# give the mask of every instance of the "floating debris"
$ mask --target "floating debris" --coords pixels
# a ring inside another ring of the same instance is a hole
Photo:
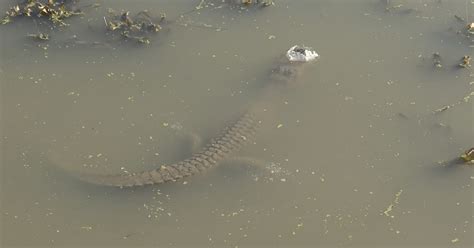
[[[438,113],[443,112],[451,108],[451,105],[447,105],[445,106],[444,106],[440,108],[433,111],[434,113]]]
[[[442,68],[443,66],[441,60],[441,55],[437,52],[435,52],[432,57],[433,59],[434,66],[437,68]]]
[[[461,159],[467,163],[472,164],[474,164],[474,148],[470,148],[470,149],[464,152],[460,157]]]
[[[114,47],[107,43],[96,41],[92,41],[82,40],[76,35],[74,35],[70,37],[61,42],[59,47],[69,48],[72,47],[94,48],[105,49],[114,49]]]
[[[456,21],[462,25],[462,27],[461,29],[456,31],[456,34],[466,38],[471,45],[474,44],[474,22],[468,22],[464,19],[461,17],[457,15],[454,15]]]
[[[201,1],[197,7],[191,11],[190,11],[184,14],[188,14],[197,10],[199,10],[204,8],[211,7],[214,9],[218,9],[224,7],[229,7],[232,9],[237,9],[242,10],[258,8],[263,8],[275,5],[273,0],[213,0],[209,1],[201,0]]]
[[[125,11],[117,15],[114,10],[109,9],[110,16],[108,18],[104,16],[104,20],[107,30],[114,34],[119,34],[120,37],[125,38],[125,40],[132,40],[138,43],[143,44],[150,44],[150,40],[148,35],[159,32],[163,28],[159,25],[165,21],[166,16],[162,14],[157,24],[151,19],[153,19],[146,10],[140,12],[133,17],[131,17],[129,11]]]
[[[460,62],[459,67],[463,68],[467,68],[471,67],[471,62],[470,64],[471,58],[471,57],[467,55],[465,56],[463,56],[461,60],[461,64]]]
[[[399,204],[399,200],[402,193],[403,193],[403,189],[400,189],[395,195],[395,199],[393,201],[383,212],[384,215],[391,218],[394,218],[395,216],[390,214],[390,213],[393,209],[394,206]]]
[[[33,38],[34,40],[41,41],[45,41],[49,40],[49,35],[44,33],[39,33],[35,34],[27,34],[27,37]]]
[[[420,12],[419,10],[412,8],[408,7],[404,7],[406,6],[402,4],[393,4],[391,1],[387,0],[382,0],[380,1],[383,7],[385,12],[388,13],[400,15],[406,15]]]
[[[390,216],[389,213],[393,210],[393,206],[395,205],[391,204],[390,204],[383,213],[384,213],[385,216]]]
[[[273,5],[275,5],[274,4],[273,0],[232,0],[234,3],[239,4],[245,6],[250,6],[255,5],[263,7],[267,7]]]
[[[468,103],[470,100],[473,95],[474,97],[474,91],[470,92],[470,93],[463,97],[463,99],[456,102],[452,104],[444,106],[433,111],[433,114],[438,114],[456,106],[464,103]]]
[[[466,28],[467,28],[467,32],[471,33],[469,34],[474,34],[474,22],[470,23],[469,23]]]
[[[1,19],[0,24],[6,24],[11,23],[13,19],[18,17],[37,18],[46,18],[54,24],[61,26],[65,26],[67,25],[63,20],[69,17],[77,15],[81,15],[84,13],[77,9],[72,9],[72,3],[75,1],[61,0],[27,0],[12,7],[7,11],[5,16]]]
[[[393,12],[395,10],[399,10],[404,6],[401,4],[397,4],[399,5],[388,5],[385,7],[385,11],[388,12]]]

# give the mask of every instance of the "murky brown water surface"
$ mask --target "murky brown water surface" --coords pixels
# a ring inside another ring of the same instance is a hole
[[[455,32],[466,27],[454,15],[473,22],[474,5],[471,1],[455,0],[390,1],[391,12],[379,0],[341,1],[276,1],[275,6],[259,10],[241,10],[218,3],[178,18],[180,14],[193,9],[201,1],[100,1],[102,7],[87,10],[85,16],[68,19],[70,26],[52,31],[29,20],[22,20],[0,27],[1,111],[1,247],[33,246],[38,247],[224,247],[473,247],[473,167],[468,165],[440,166],[437,161],[451,160],[473,145],[473,103],[462,99],[473,91],[473,69],[456,69],[463,55],[473,55],[469,41]],[[228,161],[205,174],[174,183],[131,189],[120,189],[95,186],[76,180],[70,173],[79,172],[97,173],[141,170],[180,160],[190,154],[188,133],[196,133],[206,141],[216,136],[249,103],[256,100],[258,88],[275,58],[295,43],[313,46],[322,58],[305,71],[297,86],[275,104],[279,110],[272,122],[261,129],[254,144],[248,145],[237,155],[264,160],[264,169]],[[171,23],[146,46],[113,43],[105,47],[80,46],[66,47],[60,43],[73,35],[88,41],[106,41],[103,18],[108,8],[136,12],[146,9],[155,14],[165,12]],[[51,33],[51,41],[39,44],[24,36],[38,31]],[[442,56],[443,69],[435,70],[432,58],[434,51]],[[435,115],[433,111],[451,103],[454,107]],[[0,2],[2,12],[17,1]]]

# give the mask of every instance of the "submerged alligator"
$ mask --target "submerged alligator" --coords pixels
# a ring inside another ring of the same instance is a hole
[[[244,115],[236,122],[231,126],[226,128],[220,136],[216,138],[208,144],[200,151],[194,154],[189,158],[173,164],[165,165],[155,169],[139,172],[132,173],[102,174],[83,174],[78,176],[80,180],[99,185],[122,187],[140,186],[174,181],[200,173],[228,158],[252,139],[257,129],[271,114],[274,110],[275,101],[281,100],[281,94],[288,90],[297,80],[302,71],[308,62],[302,61],[290,61],[288,57],[284,56],[271,71],[268,80],[261,91],[261,95],[256,103],[252,104]],[[299,53],[304,56],[307,51],[311,53],[307,48],[292,47],[289,52]]]

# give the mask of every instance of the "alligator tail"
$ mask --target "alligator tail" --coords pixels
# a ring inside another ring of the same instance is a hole
[[[200,173],[216,165],[231,154],[239,150],[252,139],[258,126],[258,122],[251,113],[247,113],[242,117],[233,125],[224,130],[220,137],[216,138],[211,142],[200,152],[194,154],[189,158],[170,165],[163,165],[159,168],[135,173],[101,174],[82,174],[78,175],[79,179],[86,182],[99,185],[122,187],[127,187],[148,185],[174,181]]]

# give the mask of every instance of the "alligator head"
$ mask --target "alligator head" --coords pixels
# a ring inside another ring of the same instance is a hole
[[[282,56],[277,62],[276,66],[271,70],[270,77],[271,80],[277,83],[277,82],[289,85],[293,85],[301,75],[305,67],[312,62],[316,60],[320,56],[310,48],[304,47],[294,46],[288,50],[285,56]]]

